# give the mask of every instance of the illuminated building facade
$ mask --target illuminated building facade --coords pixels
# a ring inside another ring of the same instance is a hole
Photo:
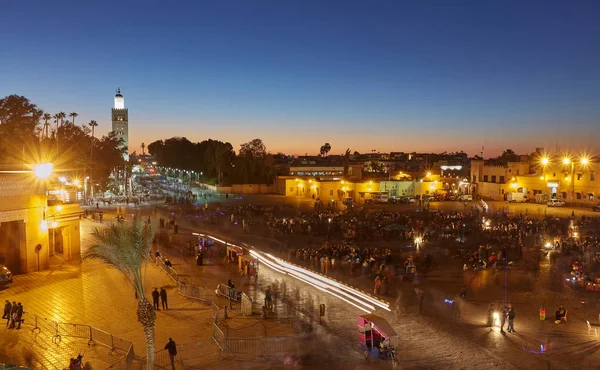
[[[80,231],[79,218],[82,212],[78,204],[63,204],[59,202],[48,202],[48,193],[47,182],[36,179],[34,175],[27,171],[14,171],[10,169],[3,168],[0,172],[0,265],[6,265],[14,275],[48,269],[51,256],[56,255],[65,260],[80,259]]]
[[[114,108],[112,108],[112,130],[116,133],[118,138],[122,139],[124,147],[128,149],[128,110],[124,104],[124,97],[121,93],[120,89],[117,89],[117,92],[114,98]],[[128,151],[124,154],[125,160],[129,160],[129,156]]]

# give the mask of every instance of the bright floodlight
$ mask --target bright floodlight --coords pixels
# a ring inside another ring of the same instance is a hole
[[[570,162],[570,158],[566,157],[562,159],[564,160],[562,161],[564,165],[566,165],[570,164],[571,160]]]
[[[548,165],[549,163],[549,159],[548,157],[544,157],[541,159],[541,163],[544,165]]]
[[[584,165],[588,165],[589,163],[589,159],[586,157],[582,157],[581,160],[581,164]]]
[[[52,163],[42,163],[34,166],[34,173],[37,178],[41,179],[45,179],[49,178],[52,173],[53,166]]]

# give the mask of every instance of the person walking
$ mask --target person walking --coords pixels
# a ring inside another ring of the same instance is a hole
[[[161,286],[160,295],[160,299],[162,304],[162,308],[166,310],[168,310],[167,295],[167,293],[163,286],[162,288]]]
[[[381,284],[381,277],[378,275],[377,275],[374,282],[374,295],[379,295]]]
[[[173,338],[169,338],[168,342],[165,346],[164,349],[168,350],[172,370],[175,370],[175,357],[177,354],[177,347],[176,343],[171,339]]]
[[[265,296],[265,305],[268,311],[271,311],[272,309],[272,298],[271,291],[270,287],[266,289]]]
[[[505,307],[500,311],[500,332],[503,333],[505,332],[503,328],[506,323],[507,316],[508,312],[508,310],[507,306],[503,306]]]
[[[11,308],[6,318],[7,320],[6,328],[7,327],[11,328],[10,327],[10,323],[11,324],[13,318],[13,314],[16,310],[17,309],[17,305],[16,301],[13,301]]]
[[[419,289],[419,296],[418,294],[419,302],[419,313],[422,313],[423,311],[424,293],[425,292],[421,289]]]
[[[511,304],[509,304],[507,318],[508,316],[508,326],[507,331],[510,333],[515,333],[514,326],[514,319],[516,315],[515,311]]]
[[[9,300],[6,300],[5,303],[2,319],[5,319],[9,317],[10,316],[10,312],[12,308],[12,306]]]
[[[156,287],[152,293],[151,293],[153,301],[153,306],[155,310],[160,310],[159,305],[159,293]]]

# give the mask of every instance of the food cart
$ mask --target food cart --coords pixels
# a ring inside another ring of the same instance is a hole
[[[226,244],[226,246],[227,260],[231,263],[239,263],[239,260],[238,256],[244,255],[244,251],[242,247],[237,246],[229,244]]]
[[[398,339],[398,335],[388,322],[384,319],[376,315],[370,314],[357,316],[358,326],[358,339],[365,358],[374,357],[383,360],[391,360],[395,367],[398,363],[396,355],[396,350]]]
[[[256,280],[258,277],[259,262],[257,258],[249,254],[238,255],[238,265],[241,275],[250,277],[254,276]]]

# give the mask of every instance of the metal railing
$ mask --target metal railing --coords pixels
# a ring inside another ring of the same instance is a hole
[[[156,258],[155,261],[156,261],[156,265],[161,269],[176,283],[179,281],[179,276],[175,269],[165,264],[164,259],[160,258]]]
[[[86,339],[89,345],[95,344],[107,347],[113,353],[121,352],[125,354],[121,359],[114,364],[120,368],[119,364],[130,365],[135,356],[132,342],[116,337],[109,333],[89,325],[60,322],[52,320],[30,313],[26,313],[26,325],[34,326],[31,330],[35,335],[45,333],[51,336],[54,343],[60,343],[63,337]]]
[[[135,354],[133,348],[133,344],[130,344],[130,345],[126,353],[125,357],[123,357],[116,362],[109,366],[107,369],[124,369],[126,370],[131,368],[134,360],[135,360]]]
[[[177,287],[177,291],[182,295],[188,298],[199,299],[197,300],[206,301],[206,287],[195,286],[195,285],[178,282]]]
[[[216,342],[211,338],[203,340],[190,343],[177,345],[177,353],[173,359],[174,364],[186,364],[193,368],[199,364],[208,360],[215,360],[219,358],[221,351]],[[154,357],[154,365],[156,369],[171,369],[171,359],[168,350],[164,349],[155,352]],[[140,361],[140,369],[145,368],[147,361],[147,357],[143,357]]]
[[[217,321],[215,320],[214,324],[213,322],[212,338],[222,352],[225,351],[226,347],[226,337],[224,333],[219,326]]]
[[[245,316],[251,316],[253,313],[253,302],[251,298],[244,293],[242,293],[241,304],[241,314]]]

